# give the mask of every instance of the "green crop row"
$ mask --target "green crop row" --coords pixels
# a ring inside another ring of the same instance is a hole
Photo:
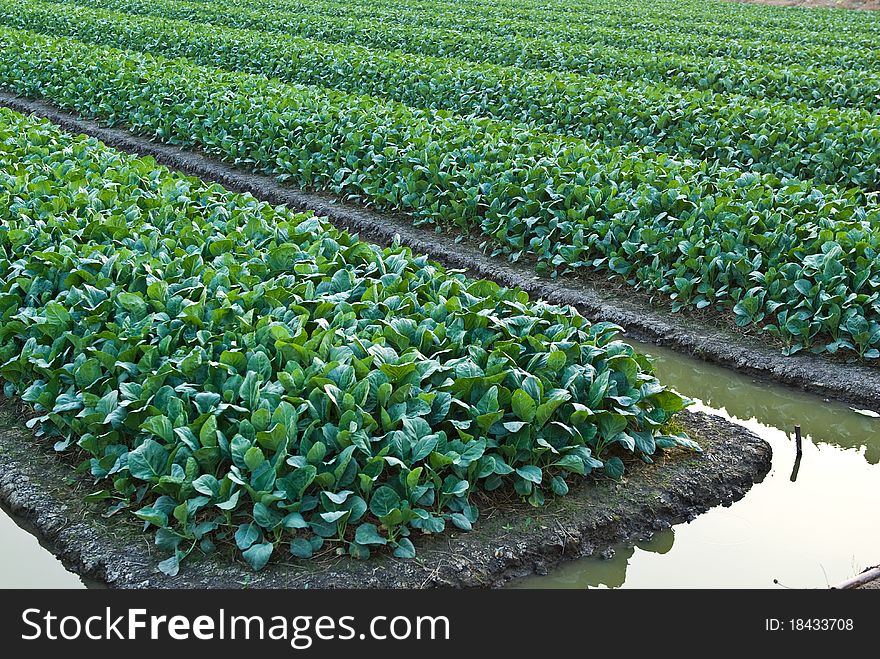
[[[654,34],[658,38],[651,48],[667,49],[666,39],[671,36],[673,49],[677,49],[677,40],[713,47],[728,44],[732,55],[738,53],[740,45],[758,52],[788,54],[799,61],[805,53],[789,46],[796,45],[807,50],[824,45],[824,56],[821,62],[802,59],[817,65],[848,62],[861,68],[866,61],[857,59],[858,52],[865,52],[871,61],[877,58],[877,37],[880,32],[880,21],[868,19],[841,25],[839,11],[810,22],[811,14],[801,14],[800,19],[785,25],[759,24],[754,18],[767,16],[767,11],[746,19],[734,17],[733,22],[714,20],[726,13],[727,5],[718,5],[708,14],[698,11],[696,5],[683,6],[680,2],[664,10],[652,1],[612,0],[579,8],[567,3],[531,3],[523,8],[505,2],[494,4],[415,0],[391,0],[387,2],[323,0],[231,0],[226,6],[259,8],[263,10],[320,15],[360,17],[372,16],[409,23],[423,18],[431,25],[458,25],[464,28],[472,22],[501,30],[517,27],[525,34],[559,30],[560,34],[586,35],[595,28],[613,37],[612,29],[621,34],[643,35]]]
[[[814,32],[817,36],[833,38],[834,34],[843,37],[850,34],[880,34],[880,21],[873,12],[845,11],[818,8],[814,9],[800,10],[784,7],[775,7],[758,4],[730,4],[725,0],[714,0],[707,2],[694,1],[683,3],[678,0],[646,0],[634,3],[622,3],[617,0],[600,3],[605,7],[614,7],[617,11],[630,14],[646,14],[661,20],[680,20],[684,22],[693,22],[717,29],[739,29],[744,27],[772,35],[779,31],[791,31]],[[578,13],[589,7],[596,7],[596,3],[559,3],[553,2],[546,5],[553,12],[564,11],[564,6]],[[533,6],[531,2],[526,2],[523,7]],[[508,0],[502,0],[504,6],[508,6]],[[824,29],[828,34],[820,34]]]
[[[860,195],[806,182],[710,166],[705,162],[680,162],[646,151],[633,152],[529,133],[514,125],[482,119],[463,120],[330,91],[198,66],[190,62],[110,49],[24,32],[0,30],[0,87],[34,95],[172,143],[194,145],[231,162],[273,174],[302,187],[323,189],[382,208],[408,212],[418,221],[455,226],[483,237],[486,249],[515,258],[534,256],[543,271],[592,268],[622,275],[630,284],[670,296],[676,305],[728,309],[741,324],[756,324],[780,337],[790,353],[808,346],[818,351],[847,351],[868,358],[880,357],[880,240],[878,208],[862,206]]]
[[[600,75],[639,81],[661,80],[687,88],[814,102],[830,102],[844,105],[876,103],[880,84],[876,72],[799,68],[793,65],[781,69],[777,66],[719,58],[707,58],[673,55],[600,45],[565,44],[551,38],[510,37],[437,28],[428,30],[417,25],[396,25],[378,20],[326,16],[318,17],[294,13],[270,13],[206,2],[189,2],[175,0],[74,0],[78,4],[93,5],[127,12],[273,32],[287,33],[327,41],[440,57],[453,57],[496,65]]]
[[[108,501],[111,513],[131,506],[138,518],[158,528],[156,543],[172,554],[160,567],[173,574],[188,553],[235,542],[249,565],[258,570],[280,548],[305,558],[327,541],[342,543],[354,557],[366,557],[374,548],[390,544],[397,556],[414,556],[411,532],[438,533],[448,524],[468,530],[478,517],[468,495],[509,485],[535,505],[543,504],[545,491],[566,494],[570,479],[597,469],[618,478],[627,450],[649,461],[658,447],[698,447],[684,436],[662,435],[661,428],[686,402],[654,379],[648,360],[614,337],[617,327],[590,323],[572,309],[530,302],[526,293],[450,272],[397,246],[383,250],[337,230],[309,214],[297,214],[158,168],[153,160],[125,157],[88,138],[65,135],[52,125],[3,110],[0,115],[0,369],[7,396],[17,394],[37,411],[32,423],[62,451],[79,449],[87,457],[82,466],[104,487],[87,498]]]
[[[736,30],[748,28],[772,35],[779,31],[800,30],[817,32],[817,36],[832,38],[836,35],[880,33],[880,21],[874,12],[812,8],[803,10],[752,3],[731,4],[726,0],[591,0],[585,2],[566,0],[550,1],[540,0],[481,2],[450,0],[446,6],[469,7],[478,12],[486,11],[490,7],[506,15],[517,12],[542,18],[546,16],[564,16],[571,20],[587,15],[600,14],[619,22],[646,20],[679,23],[684,26],[695,25],[715,30]],[[818,35],[824,29],[831,34]]]
[[[367,50],[257,32],[78,8],[29,0],[0,0],[0,23],[168,56],[183,56],[203,64],[392,99],[414,107],[447,109],[462,115],[474,113],[494,119],[527,123],[536,129],[572,135],[612,146],[637,144],[681,158],[699,158],[754,171],[874,188],[880,185],[880,127],[871,113],[808,108],[781,103],[743,102],[743,98],[700,92],[685,92],[660,86],[642,88],[599,78],[507,69],[486,65]]]
[[[796,44],[777,41],[772,33],[760,35],[756,38],[733,38],[701,32],[694,33],[690,25],[681,20],[660,22],[641,19],[635,22],[612,19],[604,12],[581,13],[574,22],[564,14],[546,16],[542,20],[484,7],[465,13],[459,5],[397,1],[387,5],[358,2],[339,3],[334,0],[234,0],[223,2],[223,6],[248,8],[271,14],[279,12],[307,14],[320,21],[324,15],[357,19],[378,19],[382,21],[469,32],[484,32],[500,37],[521,36],[551,39],[568,44],[606,44],[614,47],[635,48],[648,52],[675,53],[700,57],[729,57],[734,59],[758,60],[763,63],[786,67],[794,63],[807,64],[811,69],[846,67],[864,69],[878,63],[877,34],[869,33],[860,39],[852,37],[837,45],[814,41],[811,34],[803,34]]]

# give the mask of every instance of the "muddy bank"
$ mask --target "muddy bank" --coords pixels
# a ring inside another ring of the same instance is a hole
[[[380,244],[389,244],[397,235],[402,243],[450,267],[464,269],[475,276],[492,279],[506,286],[516,286],[550,302],[575,305],[588,319],[612,321],[621,326],[635,339],[669,347],[689,355],[749,374],[864,407],[880,412],[880,370],[866,366],[834,363],[812,354],[801,353],[786,358],[776,346],[768,345],[769,337],[749,336],[715,324],[711,316],[703,313],[673,313],[650,303],[647,295],[598,278],[568,277],[553,279],[538,277],[529,264],[515,264],[483,254],[478,247],[479,240],[464,240],[456,244],[454,236],[436,233],[433,227],[416,228],[406,216],[372,212],[323,194],[304,192],[282,185],[269,176],[250,173],[193,151],[151,141],[122,129],[107,128],[58,109],[46,102],[20,98],[0,91],[0,105],[46,118],[71,132],[88,134],[119,150],[153,157],[162,164],[206,180],[216,181],[231,190],[250,193],[263,200],[327,216],[335,225],[358,233],[364,238]]]
[[[153,534],[142,532],[140,522],[123,513],[104,520],[100,506],[83,502],[83,496],[95,488],[90,478],[75,474],[73,464],[34,438],[8,400],[0,404],[0,501],[10,512],[30,522],[67,567],[87,579],[117,588],[264,587],[497,587],[516,577],[545,572],[561,561],[604,552],[617,543],[650,537],[653,532],[689,520],[717,505],[728,505],[742,497],[771,467],[771,450],[768,444],[746,429],[716,416],[685,412],[680,417],[688,433],[704,447],[702,455],[673,449],[658,456],[656,464],[628,463],[626,476],[619,484],[607,479],[585,479],[568,493],[538,510],[507,494],[474,500],[482,511],[474,530],[413,538],[419,555],[412,561],[379,554],[364,562],[336,556],[332,548],[308,562],[277,554],[267,568],[256,574],[226,551],[186,562],[176,578],[159,573],[155,565],[164,557],[152,545]]]

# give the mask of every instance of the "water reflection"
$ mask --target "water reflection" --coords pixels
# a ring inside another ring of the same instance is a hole
[[[591,557],[574,563],[565,564],[553,573],[554,585],[558,587],[577,588],[618,588],[624,585],[629,561],[637,551],[659,554],[665,554],[671,550],[674,542],[675,534],[674,529],[668,529],[657,533],[649,540],[637,542],[634,546],[620,546],[610,558]]]
[[[864,458],[871,464],[880,464],[880,424],[876,415],[860,413],[845,404],[827,401],[807,393],[761,381],[715,366],[683,357],[668,350],[653,346],[633,343],[638,349],[654,357],[660,379],[681,392],[698,399],[710,408],[725,410],[732,417],[744,420],[758,420],[761,424],[783,430],[792,439],[794,425],[800,425],[805,436],[816,442],[831,444],[840,448],[864,450]]]
[[[800,468],[800,464],[802,459],[802,454],[798,453],[796,456],[794,464],[792,470],[790,478],[790,482],[796,482],[798,473]]]

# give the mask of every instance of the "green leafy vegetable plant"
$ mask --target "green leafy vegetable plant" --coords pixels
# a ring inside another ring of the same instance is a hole
[[[561,135],[549,135],[518,124],[477,117],[467,119],[365,97],[197,65],[185,59],[169,59],[17,30],[0,29],[0,86],[27,95],[34,95],[175,144],[194,145],[236,164],[266,172],[305,188],[321,189],[380,208],[410,213],[415,221],[449,225],[476,235],[488,251],[516,260],[526,255],[536,258],[539,271],[552,274],[588,268],[618,275],[632,286],[667,295],[675,309],[712,307],[726,312],[740,324],[750,324],[777,335],[789,353],[807,349],[871,360],[880,356],[880,285],[878,259],[880,215],[876,196],[861,188],[843,188],[726,167],[708,161],[678,160],[647,148],[611,147]],[[843,166],[858,179],[880,172],[871,162],[880,157],[876,128],[845,146],[868,155],[816,152],[810,154],[811,169]]]
[[[647,359],[616,338],[616,326],[590,323],[572,309],[530,301],[525,293],[451,272],[400,247],[380,249],[314,218],[168,172],[151,160],[126,157],[88,138],[67,136],[52,125],[2,109],[0,117],[0,369],[6,395],[17,395],[36,411],[30,425],[58,449],[86,457],[80,468],[97,482],[91,501],[112,501],[111,514],[129,507],[168,555],[159,568],[173,575],[188,555],[232,545],[255,571],[281,553],[305,559],[326,546],[342,547],[358,559],[385,547],[401,558],[415,555],[414,534],[442,532],[449,524],[467,531],[478,519],[471,493],[509,487],[537,506],[548,492],[566,494],[570,481],[598,470],[619,479],[626,454],[647,458],[661,447],[699,448],[685,436],[663,434],[662,429],[688,402],[658,382]]]

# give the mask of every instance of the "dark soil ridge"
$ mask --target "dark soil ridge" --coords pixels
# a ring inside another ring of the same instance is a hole
[[[45,101],[23,98],[0,91],[0,104],[16,111],[43,117],[69,131],[93,136],[109,146],[128,153],[153,156],[160,164],[269,202],[326,216],[333,224],[384,246],[395,240],[446,265],[510,287],[517,287],[552,303],[573,305],[590,319],[610,321],[623,327],[631,338],[671,348],[679,352],[744,373],[880,412],[880,369],[862,365],[833,362],[813,354],[801,353],[787,357],[774,345],[768,345],[770,338],[744,335],[707,323],[705,313],[674,313],[651,305],[645,294],[624,286],[572,277],[553,279],[538,276],[529,265],[512,263],[483,254],[473,239],[456,243],[453,235],[435,232],[434,227],[416,227],[407,216],[380,213],[343,202],[329,195],[306,192],[281,184],[271,176],[252,173],[195,151],[157,142],[120,128],[109,128],[60,109]]]
[[[585,479],[573,485],[570,493],[537,509],[515,499],[477,500],[482,516],[469,534],[451,530],[437,536],[413,536],[419,554],[414,560],[395,559],[384,551],[363,562],[335,555],[332,550],[308,562],[276,555],[268,567],[256,574],[227,552],[186,561],[177,577],[164,576],[156,567],[162,558],[140,525],[121,513],[109,520],[100,517],[101,507],[83,502],[83,495],[95,488],[88,477],[76,475],[70,461],[36,439],[23,425],[23,417],[7,402],[0,405],[0,501],[11,513],[33,525],[67,568],[87,579],[116,588],[212,588],[245,586],[263,588],[355,588],[498,587],[513,579],[536,573],[543,574],[565,560],[596,554],[606,555],[614,544],[648,539],[654,532],[691,519],[717,505],[729,505],[740,498],[771,469],[771,447],[751,431],[712,414],[684,412],[680,418],[689,434],[705,448],[702,454],[675,449],[660,454],[652,467],[636,461],[627,466],[627,476],[618,483],[605,479]]]

